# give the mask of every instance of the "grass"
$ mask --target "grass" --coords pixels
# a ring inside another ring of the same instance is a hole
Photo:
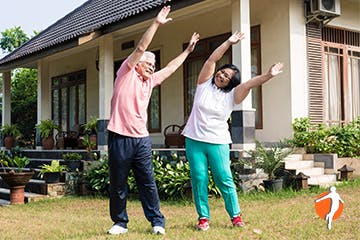
[[[344,210],[340,218],[334,221],[332,230],[327,230],[325,221],[317,217],[314,207],[314,201],[318,195],[328,189],[319,189],[296,192],[292,191],[283,191],[279,193],[260,193],[239,195],[239,200],[246,226],[240,229],[231,227],[229,218],[224,209],[223,199],[210,198],[211,214],[211,228],[206,232],[199,232],[194,229],[197,216],[193,202],[175,201],[161,202],[161,209],[167,220],[167,234],[163,236],[155,236],[150,233],[151,229],[150,225],[144,217],[140,202],[135,199],[128,200],[128,213],[130,220],[128,225],[129,233],[123,236],[111,236],[106,234],[107,229],[112,225],[108,211],[108,199],[93,197],[69,197],[33,202],[23,205],[15,205],[0,207],[0,239],[7,239],[92,239],[182,239],[300,239],[359,239],[360,234],[359,221],[360,208],[358,199],[360,195],[360,179],[337,187],[337,191],[345,202]]]

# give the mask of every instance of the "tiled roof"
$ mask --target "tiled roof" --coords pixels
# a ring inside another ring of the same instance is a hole
[[[167,1],[165,0],[89,0],[47,28],[15,50],[0,60],[0,66],[22,60],[26,57],[37,54],[66,43],[79,37],[97,30],[101,31],[107,27],[117,23],[125,21],[133,17],[160,7]],[[177,0],[171,2],[193,2],[195,1]]]

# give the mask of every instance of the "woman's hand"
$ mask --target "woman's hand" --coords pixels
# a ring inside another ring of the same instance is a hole
[[[228,41],[232,44],[236,44],[237,43],[246,37],[244,35],[246,34],[236,31],[233,35],[229,37]]]
[[[272,65],[269,70],[268,73],[273,77],[281,73],[282,73],[283,63],[276,63]]]

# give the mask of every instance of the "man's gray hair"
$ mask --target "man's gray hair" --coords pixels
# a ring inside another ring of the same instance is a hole
[[[155,61],[155,55],[154,53],[149,51],[145,51],[142,56],[140,60],[141,61],[147,61],[152,60],[155,64],[156,59]]]

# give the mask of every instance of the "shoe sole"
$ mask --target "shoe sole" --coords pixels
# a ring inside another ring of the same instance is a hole
[[[205,228],[201,228],[197,227],[195,228],[199,231],[206,231],[211,227],[209,226]]]

